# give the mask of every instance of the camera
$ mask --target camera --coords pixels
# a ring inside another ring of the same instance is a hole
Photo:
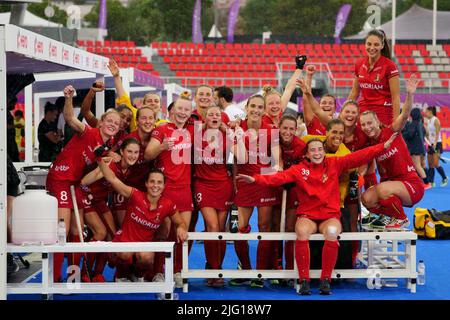
[[[105,142],[105,143],[94,150],[94,153],[96,157],[103,157],[107,155],[107,153],[111,148],[111,144],[110,140],[109,140]]]

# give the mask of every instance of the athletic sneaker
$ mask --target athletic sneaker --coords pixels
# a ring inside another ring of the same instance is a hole
[[[136,275],[132,274],[131,276],[130,274],[131,281],[134,282],[145,282],[144,277],[137,277]]]
[[[298,294],[303,295],[311,295],[310,285],[310,281],[303,279],[300,283],[300,288]]]
[[[446,178],[442,180],[440,186],[443,187],[447,186],[448,182],[448,178]]]
[[[155,274],[155,275],[152,280],[152,282],[165,282],[165,278],[164,274],[160,273],[159,273]]]
[[[390,223],[391,218],[389,216],[381,215],[378,219],[374,220],[369,226],[370,228],[379,229],[384,229],[386,225]]]
[[[81,277],[81,282],[87,283],[91,282],[91,280],[87,274],[83,274]]]
[[[410,225],[408,218],[402,220],[400,219],[392,218],[390,223],[389,223],[384,227],[387,229],[396,229],[405,228],[409,227],[409,223]]]
[[[431,182],[431,187],[434,187],[432,188],[436,187],[436,183],[435,182]]]
[[[237,279],[232,279],[229,281],[229,285],[231,286],[235,286],[248,285],[250,284],[250,280],[249,279],[239,278],[235,278]]]
[[[183,288],[183,280],[181,274],[181,272],[179,272],[174,274],[175,288]]]
[[[330,295],[331,293],[331,291],[330,280],[326,278],[320,281],[319,289],[319,293],[322,295]]]
[[[255,288],[264,288],[264,280],[262,279],[253,279],[252,281],[251,279],[250,287]]]
[[[18,272],[20,268],[19,264],[17,262],[12,254],[8,253],[7,254],[7,273],[8,275],[12,273]]]
[[[224,282],[223,278],[215,278],[213,279],[207,279],[206,284],[209,287],[220,288],[225,286],[225,280]]]
[[[369,213],[369,214],[362,218],[361,220],[361,224],[364,225],[368,225],[372,223],[374,221],[378,219],[378,216],[372,213]]]
[[[424,189],[427,190],[432,188],[431,184],[429,183],[425,184],[424,185]]]

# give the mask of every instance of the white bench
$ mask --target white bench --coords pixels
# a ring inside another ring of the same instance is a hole
[[[174,282],[173,277],[173,256],[174,242],[100,242],[77,243],[68,243],[64,245],[7,245],[7,252],[14,253],[42,253],[42,283],[7,283],[7,294],[43,294],[45,298],[51,299],[53,294],[92,293],[165,293],[165,299],[169,300],[173,299]],[[165,282],[116,282],[94,283],[53,283],[53,253],[63,253],[98,252],[165,252]]]
[[[343,279],[359,278],[366,279],[383,279],[403,278],[407,280],[407,287],[412,293],[416,293],[416,281],[417,277],[416,264],[416,245],[417,235],[410,231],[401,231],[375,232],[345,232],[339,235],[339,241],[357,240],[363,242],[363,249],[359,259],[368,268],[360,269],[335,269],[332,274],[332,278]],[[187,241],[183,245],[183,267],[181,273],[183,280],[183,292],[188,292],[188,278],[225,278],[298,279],[297,267],[294,258],[294,270],[232,270],[228,269],[218,270],[189,269],[188,248]],[[204,232],[190,232],[188,240],[292,240],[296,240],[296,233],[265,232],[244,234],[236,233]],[[310,278],[320,278],[321,270],[310,270]],[[324,240],[323,235],[315,234],[311,236],[310,241],[317,241]],[[404,249],[400,249],[399,243],[404,243]],[[404,257],[403,261],[398,257]],[[378,250],[381,245],[382,251]]]

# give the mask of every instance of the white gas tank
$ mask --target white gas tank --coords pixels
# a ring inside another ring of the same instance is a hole
[[[13,203],[12,222],[12,242],[15,244],[40,243],[47,244],[53,244],[57,243],[58,202],[56,198],[47,193],[44,186],[32,185],[27,185],[24,193],[14,199]]]

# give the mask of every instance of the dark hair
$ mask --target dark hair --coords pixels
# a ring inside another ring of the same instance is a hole
[[[17,116],[23,117],[23,111],[21,110],[16,110],[14,114],[17,118]]]
[[[431,113],[432,111],[433,116],[436,116],[437,112],[436,106],[431,106],[427,107],[427,111],[428,109]]]
[[[156,114],[154,110],[149,107],[144,106],[144,107],[139,108],[137,111],[136,115],[136,119],[140,119],[139,118],[141,114],[142,110],[148,110],[152,111],[153,115],[156,121]]]
[[[115,109],[119,112],[120,112],[126,109],[128,109],[131,113],[132,111],[129,106],[126,105],[126,104],[122,104],[120,105]]]
[[[326,94],[324,95],[320,98],[319,102],[319,104],[321,100],[326,97],[330,97],[334,100],[334,104],[336,108],[336,97],[334,95],[330,94]]]
[[[49,102],[47,102],[44,107],[44,114],[48,113],[49,112],[57,111],[57,109],[55,105]]]
[[[342,106],[341,109],[341,113],[347,106],[352,105],[353,105],[357,107],[359,113],[359,106],[357,101],[353,100],[346,100]]]
[[[384,45],[383,49],[381,51],[381,55],[382,55],[387,58],[391,59],[391,53],[388,41],[386,35],[384,31],[380,29],[372,29],[372,30],[368,32],[367,36],[365,38],[365,42],[366,42],[368,37],[373,35],[378,37]]]
[[[280,120],[279,125],[281,128],[282,123],[287,120],[290,120],[294,122],[295,123],[295,127],[297,127],[297,118],[294,116],[290,114],[286,114],[282,116]]]
[[[255,94],[251,96],[250,96],[247,101],[246,106],[248,106],[251,99],[258,98],[263,99],[261,100],[265,101],[265,98],[260,94]]]
[[[321,145],[324,145],[324,141],[320,140],[322,139],[317,138],[313,138],[309,140],[306,144],[306,149],[304,150],[308,151],[309,147],[309,144],[313,142],[319,142],[323,144]]]
[[[140,146],[140,144],[138,140],[134,138],[130,137],[131,138],[126,138],[122,143],[120,146],[120,150],[122,150],[122,151],[130,144],[138,144],[136,145]]]
[[[327,133],[334,125],[343,125],[341,126],[345,127],[344,122],[342,120],[338,119],[332,119],[332,120],[328,122],[326,129]]]
[[[218,91],[217,92],[219,98],[224,98],[226,102],[231,103],[233,100],[234,95],[233,94],[233,90],[229,87],[225,86],[215,87],[214,91]]]
[[[302,112],[298,112],[297,115],[297,119],[300,118],[304,121],[304,113]]]
[[[167,108],[167,109],[169,113],[172,109],[175,103],[175,101],[171,102]]]
[[[165,184],[165,176],[162,170],[158,168],[154,168],[156,167],[152,168],[151,168],[148,174],[147,179],[148,181],[149,176],[153,173],[157,173],[162,175],[163,177],[163,181]]]

